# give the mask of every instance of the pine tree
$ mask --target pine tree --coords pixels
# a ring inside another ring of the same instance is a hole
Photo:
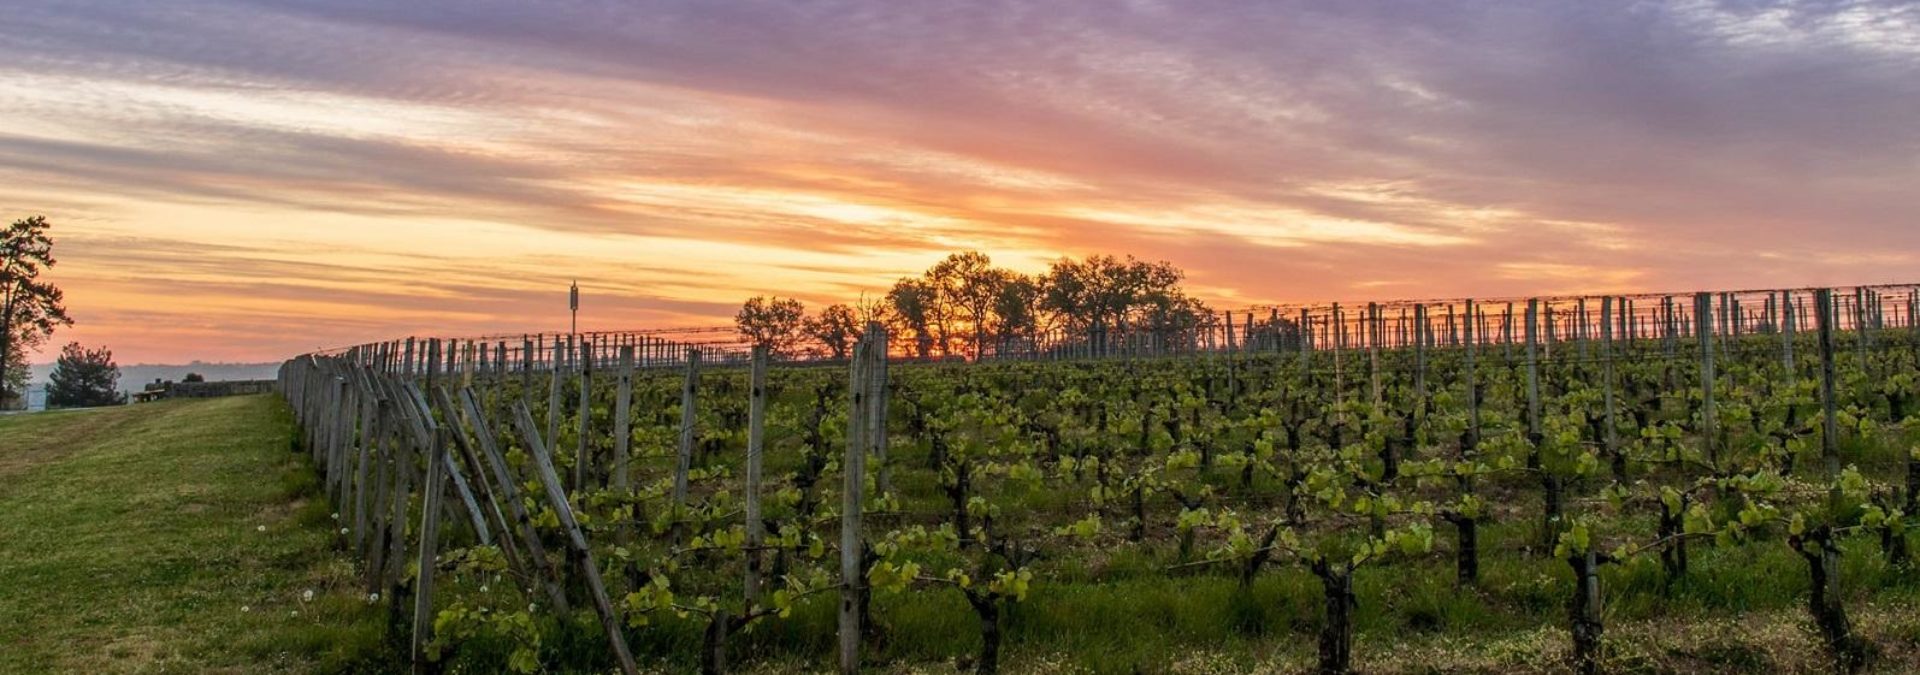
[[[118,390],[117,383],[119,372],[109,348],[87,349],[76,342],[65,345],[50,378],[47,397],[48,408],[89,407],[121,404],[126,399]]]

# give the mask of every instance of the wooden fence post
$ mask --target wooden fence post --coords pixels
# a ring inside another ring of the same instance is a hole
[[[428,453],[421,519],[419,553],[416,576],[414,613],[411,640],[412,671],[418,675],[430,672],[426,651],[433,622],[433,588],[437,563],[437,551],[441,509],[447,470],[445,458],[447,440],[445,430],[435,429],[433,444]]]
[[[587,341],[581,344],[582,357],[579,362],[579,398],[577,406],[577,441],[573,472],[573,489],[583,493],[590,490],[592,457],[591,446],[589,442],[592,431],[592,379],[595,366],[593,356]],[[559,439],[555,438],[552,442],[557,444]]]
[[[614,416],[614,454],[611,481],[615,489],[623,499],[631,496],[631,416],[633,385],[634,346],[624,345],[619,348],[619,359]],[[621,521],[616,538],[624,545],[631,536],[630,517]]]
[[[767,347],[755,346],[752,351],[749,380],[749,419],[745,476],[746,559],[744,585],[744,599],[749,612],[759,601],[762,554],[761,550],[764,546],[764,524],[761,511],[761,486],[765,439]]]
[[[1526,304],[1525,333],[1526,346],[1525,351],[1528,406],[1528,433],[1531,442],[1537,444],[1541,435],[1541,404],[1539,394],[1538,358],[1536,351],[1539,341],[1539,303],[1537,299],[1529,299]],[[1538,468],[1538,455],[1537,450],[1529,454],[1530,468]]]
[[[1382,400],[1382,386],[1380,377],[1379,344],[1382,333],[1382,315],[1378,303],[1369,302],[1367,312],[1367,327],[1364,335],[1369,351],[1369,375],[1372,403],[1378,407]]]
[[[1700,375],[1703,399],[1702,418],[1702,437],[1709,463],[1717,465],[1717,421],[1714,402],[1715,361],[1713,351],[1713,301],[1711,292],[1698,292],[1695,297],[1696,332],[1700,351]]]
[[[1824,414],[1821,450],[1825,469],[1830,478],[1839,472],[1837,405],[1835,394],[1836,382],[1834,351],[1834,334],[1835,313],[1830,289],[1822,288],[1815,290],[1815,307],[1818,318],[1818,345],[1821,361],[1820,392]]]
[[[675,508],[686,506],[688,490],[688,476],[691,466],[692,453],[695,437],[697,395],[701,354],[698,348],[688,348],[686,352],[685,372],[681,400],[681,418],[678,437],[676,462],[672,497]]]
[[[1469,410],[1467,447],[1462,450],[1471,451],[1476,446],[1480,435],[1480,410],[1477,377],[1477,361],[1478,343],[1475,330],[1481,331],[1479,337],[1484,338],[1484,328],[1472,319],[1476,314],[1476,303],[1470,298],[1465,301],[1465,307],[1469,320],[1466,330],[1465,371],[1465,380]],[[1420,394],[1421,402],[1418,410],[1425,412],[1425,395],[1424,384]]]
[[[1615,395],[1615,369],[1613,355],[1614,328],[1613,323],[1614,297],[1602,297],[1600,347],[1603,364],[1603,384],[1605,412],[1604,446],[1607,454],[1612,463],[1616,480],[1625,480],[1626,463],[1618,448]]]
[[[611,647],[625,675],[638,675],[637,665],[624,638],[620,618],[613,608],[604,586],[597,563],[575,517],[564,488],[560,482],[544,442],[539,437],[530,413],[523,404],[515,403],[515,421],[534,461],[550,507],[554,510],[567,534],[567,541],[576,552],[584,576]]]
[[[847,440],[845,456],[842,464],[843,480],[841,538],[840,544],[841,580],[838,626],[840,672],[846,674],[857,673],[859,669],[863,618],[860,613],[859,595],[864,582],[862,559],[861,512],[863,501],[867,425],[864,418],[867,411],[866,399],[870,382],[865,376],[869,360],[868,353],[872,346],[868,340],[863,339],[856,344],[850,367],[849,389],[851,398],[847,425]]]
[[[563,581],[561,572],[553,568],[547,557],[546,550],[520,496],[519,489],[503,454],[498,447],[497,432],[482,409],[477,395],[470,389],[462,389],[459,395],[461,407],[465,414],[467,426],[471,429],[481,452],[493,473],[495,484],[500,490],[500,501],[504,502],[516,526],[510,529],[521,537],[521,544],[526,547],[534,567],[541,575],[541,579],[550,599],[562,614],[571,613],[570,604],[559,584]],[[453,403],[447,400],[442,407],[451,408]]]
[[[1786,377],[1790,382],[1795,372],[1793,345],[1795,333],[1795,316],[1794,305],[1791,290],[1782,290],[1779,295],[1779,309],[1782,358]]]
[[[1414,320],[1411,337],[1413,345],[1415,364],[1415,387],[1417,399],[1424,405],[1427,395],[1427,386],[1426,381],[1427,371],[1426,352],[1428,329],[1427,331],[1428,320],[1425,303],[1419,303],[1414,306]]]
[[[557,444],[562,410],[562,389],[564,365],[569,349],[569,345],[556,338],[554,342],[552,361],[549,365],[549,393],[544,440],[549,443]]]
[[[877,468],[876,487],[879,493],[883,495],[891,493],[891,476],[888,458],[887,416],[888,398],[888,357],[889,336],[886,328],[881,323],[873,322],[866,327],[867,339],[872,343],[869,348],[870,365],[867,374],[869,381],[869,414],[867,420],[869,427],[866,440]],[[1230,351],[1228,359],[1234,358]]]

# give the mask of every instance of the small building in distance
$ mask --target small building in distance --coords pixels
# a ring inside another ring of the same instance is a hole
[[[189,380],[177,382],[165,380],[156,380],[152,383],[145,385],[142,391],[133,393],[130,398],[136,403],[175,398],[207,398],[268,393],[273,391],[275,380],[235,380],[212,382]]]

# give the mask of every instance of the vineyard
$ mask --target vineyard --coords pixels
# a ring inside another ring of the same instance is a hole
[[[367,597],[389,607],[389,633],[421,671],[893,670],[952,663],[979,673],[1040,669],[1130,672],[1171,670],[1170,644],[1215,653],[1237,645],[1310,644],[1297,664],[1285,654],[1243,654],[1229,670],[1279,667],[1339,674],[1388,661],[1397,635],[1472,636],[1549,627],[1559,643],[1507,666],[1589,673],[1650,668],[1645,652],[1608,635],[1610,623],[1686,612],[1735,620],[1763,610],[1790,610],[1818,645],[1821,669],[1912,668],[1920,627],[1867,630],[1862,605],[1911,602],[1920,591],[1906,528],[1920,502],[1920,289],[1904,286],[1698,294],[1408,302],[1258,308],[1177,333],[1114,330],[998,345],[966,359],[936,359],[871,324],[846,360],[784,358],[750,346],[664,334],[404,339],[294,358],[279,378],[339,523],[338,544],[361,559]],[[1766,662],[1700,669],[1772,670]]]

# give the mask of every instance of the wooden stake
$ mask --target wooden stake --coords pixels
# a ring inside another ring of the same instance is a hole
[[[1702,416],[1702,428],[1703,442],[1709,463],[1717,466],[1717,449],[1716,434],[1717,420],[1714,402],[1714,382],[1716,378],[1713,348],[1713,302],[1711,293],[1699,292],[1695,298],[1696,329],[1700,353],[1700,375],[1703,401]]]
[[[857,673],[860,665],[861,630],[862,620],[859,596],[864,580],[861,527],[862,492],[864,487],[865,437],[868,431],[864,417],[870,381],[865,377],[871,343],[864,339],[856,344],[850,370],[849,388],[851,399],[847,424],[847,440],[845,456],[842,464],[843,482],[840,553],[841,565],[841,587],[838,626],[840,672],[846,675]]]
[[[761,486],[765,444],[766,384],[768,354],[765,346],[757,346],[752,349],[749,380],[750,395],[745,487],[746,550],[747,556],[744,583],[744,598],[749,612],[758,603],[761,583],[760,579],[762,559],[761,549],[764,545],[764,524],[761,512]]]
[[[686,351],[686,361],[681,400],[681,421],[679,430],[675,471],[672,497],[675,507],[683,507],[687,504],[688,482],[695,435],[697,394],[699,378],[700,350],[691,348]]]
[[[623,673],[627,675],[638,675],[639,671],[622,633],[621,622],[609,599],[596,562],[586,540],[579,527],[544,442],[539,437],[530,413],[524,404],[515,403],[515,422],[533,458],[550,507],[555,511],[565,529],[568,542],[576,552],[604,630]]]

